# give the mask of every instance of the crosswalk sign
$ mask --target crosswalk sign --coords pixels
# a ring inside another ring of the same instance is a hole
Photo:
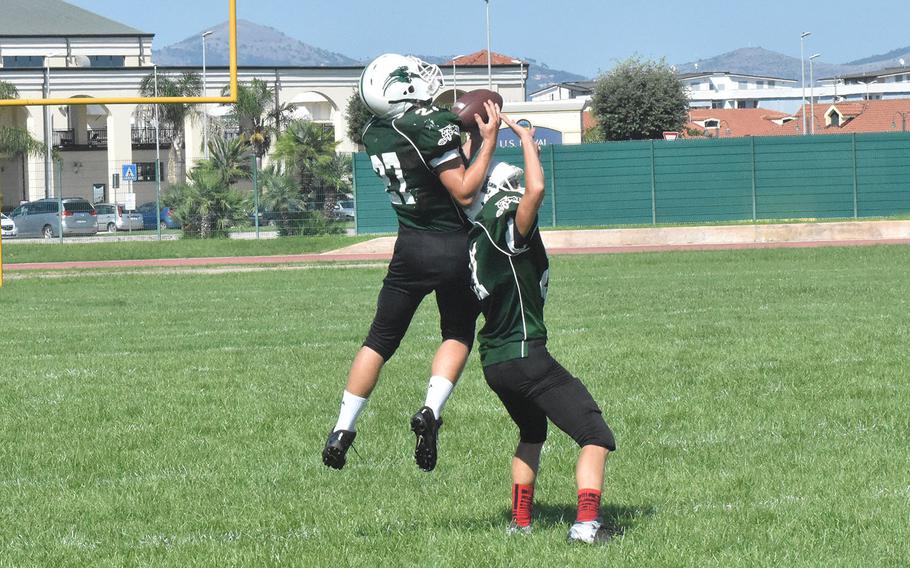
[[[124,164],[122,167],[122,180],[126,182],[133,182],[137,181],[138,173],[137,164]]]

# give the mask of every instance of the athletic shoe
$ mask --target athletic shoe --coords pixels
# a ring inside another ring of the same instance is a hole
[[[518,525],[514,519],[510,523],[510,524],[506,531],[507,535],[511,536],[518,535],[530,535],[532,531],[531,525],[526,526],[522,526]]]
[[[611,534],[602,524],[602,520],[598,520],[585,522],[577,522],[572,525],[568,534],[567,540],[570,542],[579,542],[589,544],[607,544],[611,539]]]
[[[343,468],[346,462],[346,453],[353,443],[356,436],[356,431],[338,430],[330,434],[326,443],[322,454],[323,462],[326,466],[339,470]]]
[[[437,461],[437,441],[439,428],[442,424],[442,420],[436,418],[432,410],[424,405],[411,419],[411,428],[416,436],[416,445],[414,455],[417,465],[425,471],[429,472],[435,468]]]

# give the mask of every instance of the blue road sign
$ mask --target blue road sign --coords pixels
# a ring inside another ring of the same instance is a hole
[[[137,164],[124,164],[122,167],[122,180],[126,182],[133,182],[137,181],[138,173]]]

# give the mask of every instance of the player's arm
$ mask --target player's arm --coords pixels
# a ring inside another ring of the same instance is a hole
[[[485,123],[479,115],[475,115],[481,140],[481,144],[474,160],[467,169],[458,159],[441,165],[437,170],[439,179],[460,206],[469,206],[485,181],[490,164],[496,148],[500,120],[499,107],[488,101],[484,103],[489,118]]]
[[[535,224],[539,209],[543,201],[545,190],[545,179],[539,155],[539,149],[534,138],[534,129],[523,128],[506,115],[501,115],[502,120],[519,136],[523,150],[525,177],[525,192],[519,203],[515,216],[515,225],[522,237],[528,237]]]

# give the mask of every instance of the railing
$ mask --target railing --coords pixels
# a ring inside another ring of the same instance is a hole
[[[106,147],[108,142],[107,129],[89,129],[87,132],[87,146],[94,148]]]
[[[133,127],[131,134],[132,144],[140,146],[154,146],[156,139],[156,132],[155,128],[141,127]],[[158,131],[159,140],[161,145],[170,145],[175,137],[175,130],[171,128],[160,128]]]
[[[75,135],[74,130],[71,129],[67,130],[53,130],[53,145],[56,147],[70,147],[75,145]]]

